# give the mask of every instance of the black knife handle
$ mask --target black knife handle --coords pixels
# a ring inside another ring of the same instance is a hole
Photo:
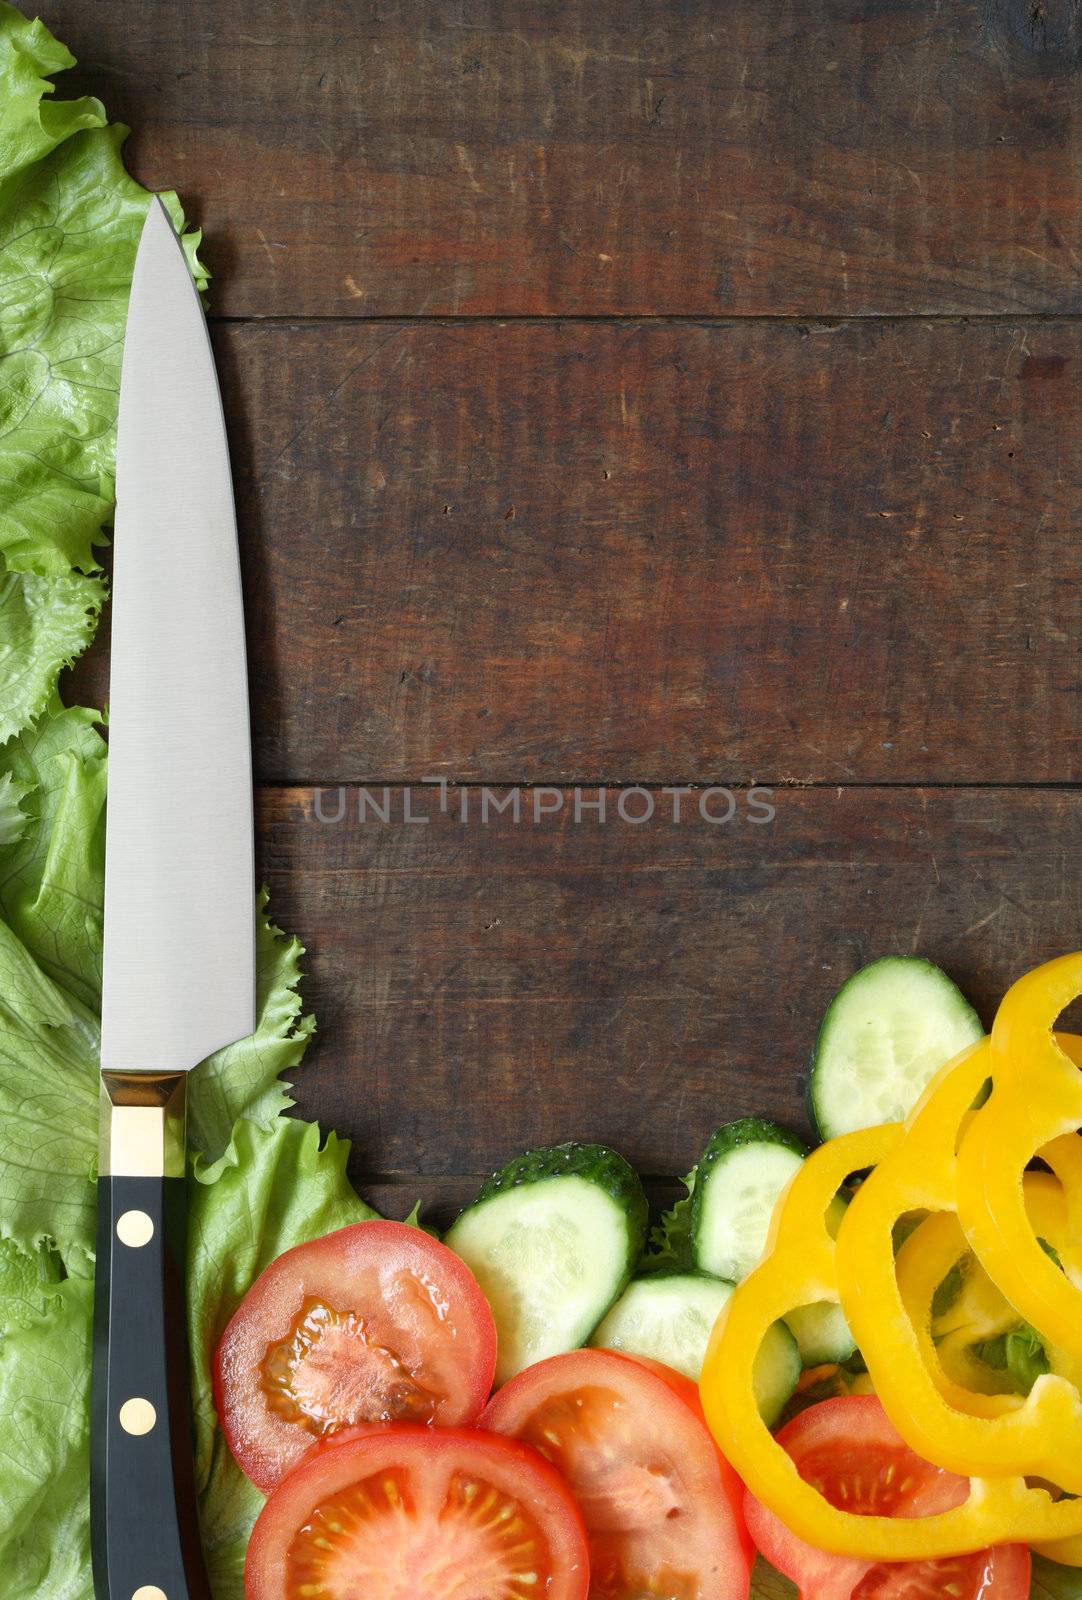
[[[212,1600],[199,1538],[191,1436],[188,1357],[183,1279],[186,1199],[183,1147],[184,1074],[103,1073],[102,1149],[99,1176],[92,1406],[91,1517],[94,1581],[97,1600]]]

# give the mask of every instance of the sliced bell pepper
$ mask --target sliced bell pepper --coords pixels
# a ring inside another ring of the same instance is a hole
[[[899,1284],[892,1235],[898,1219],[915,1210],[949,1214],[956,1211],[955,1184],[958,1133],[989,1073],[992,1047],[985,1039],[961,1054],[936,1077],[908,1120],[903,1136],[862,1186],[848,1208],[837,1239],[837,1275],[842,1305],[885,1410],[907,1443],[922,1456],[951,1471],[973,1478],[1014,1479],[1020,1496],[1045,1492],[1027,1489],[1023,1477],[1036,1477],[1082,1494],[1082,1400],[1069,1378],[1052,1373],[1039,1378],[1026,1399],[1016,1395],[981,1396],[952,1384],[938,1362],[925,1318],[910,1319]],[[1063,1535],[1082,1530],[1082,1501],[1055,1506],[1060,1522],[1076,1520],[1078,1528],[1062,1528]],[[1001,1529],[993,1540],[1046,1536]],[[984,1115],[984,1108],[968,1121],[967,1140]],[[1040,1256],[1053,1272],[1057,1270],[1033,1237]],[[1026,1217],[1021,1178],[1018,1193]]]
[[[1082,1138],[1075,1132],[1063,1135],[1043,1147],[1039,1152],[1041,1159],[1049,1165],[1063,1189],[1067,1210],[1067,1236],[1057,1247],[1061,1265],[1071,1283],[1082,1290]],[[1059,1034],[1058,1039],[1073,1061],[1078,1047],[1071,1035]]]
[[[1017,1407],[1018,1398],[1009,1378],[985,1363],[976,1353],[976,1347],[1005,1335],[1020,1324],[1019,1315],[988,1276],[972,1252],[955,1214],[946,1211],[929,1214],[907,1239],[897,1254],[896,1273],[902,1300],[920,1343],[924,1360],[948,1404],[976,1415],[993,1416]],[[1027,1214],[1038,1236],[1060,1254],[1070,1247],[1069,1210],[1063,1187],[1054,1174],[1029,1171],[1024,1180]],[[1078,1385],[1082,1374],[1071,1356],[1048,1342],[1044,1347],[1051,1369]],[[956,1296],[939,1317],[933,1312],[937,1293],[953,1272],[961,1279]]]
[[[827,1210],[850,1174],[885,1163],[903,1136],[900,1125],[887,1125],[829,1141],[806,1160],[777,1204],[760,1266],[734,1291],[713,1331],[699,1386],[706,1416],[720,1446],[753,1493],[799,1537],[823,1550],[875,1561],[901,1561],[966,1553],[1003,1541],[1054,1541],[1059,1560],[1060,1541],[1082,1535],[1082,1500],[1056,1501],[1047,1489],[1028,1485],[1019,1474],[973,1475],[968,1499],[955,1509],[924,1518],[904,1519],[856,1515],[832,1506],[812,1484],[803,1480],[785,1450],[775,1441],[759,1415],[753,1384],[754,1361],[766,1332],[777,1319],[803,1304],[840,1300],[835,1243],[826,1222]],[[888,1225],[889,1273],[883,1274],[891,1291],[878,1312],[893,1328],[909,1327],[896,1284]],[[908,1357],[936,1406],[944,1406],[913,1340]],[[953,1137],[984,1076],[958,1107],[946,1148],[953,1160]],[[933,1197],[943,1189],[941,1179],[926,1186]],[[855,1201],[850,1206],[838,1238],[845,1235]],[[1051,1422],[1059,1427],[1059,1412],[1051,1405]],[[975,1070],[967,1055],[967,1086]],[[988,1075],[983,1053],[975,1066]],[[879,1263],[878,1248],[868,1254]]]
[[[935,1212],[926,1217],[900,1248],[896,1261],[897,1280],[902,1301],[920,1346],[922,1359],[947,1403],[973,1415],[994,1416],[1016,1407],[1017,1397],[1008,1382],[986,1369],[971,1353],[975,1344],[998,1337],[1019,1322],[1017,1315],[974,1259],[954,1212]],[[958,1295],[940,1320],[932,1311],[938,1291],[953,1272],[963,1275]]]
[[[957,1211],[966,1236],[991,1277],[1022,1316],[1052,1342],[1082,1362],[1082,1289],[1071,1279],[1078,1276],[1079,1260],[1072,1254],[1069,1272],[1060,1271],[1042,1248],[1026,1214],[1022,1179],[1026,1168],[1037,1153],[1056,1155],[1072,1179],[1074,1163],[1060,1140],[1075,1137],[1082,1122],[1082,1041],[1052,1031],[1059,1013],[1082,992],[1082,953],[1074,953],[1040,966],[1017,981],[1003,999],[994,1021],[991,1039],[992,1094],[967,1131],[959,1149],[957,1167]]]

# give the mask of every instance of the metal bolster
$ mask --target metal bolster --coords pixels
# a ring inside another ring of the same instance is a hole
[[[186,1072],[103,1070],[101,1074],[102,1113],[99,1153],[99,1175],[104,1176],[133,1177],[183,1177],[185,1173],[185,1120]]]

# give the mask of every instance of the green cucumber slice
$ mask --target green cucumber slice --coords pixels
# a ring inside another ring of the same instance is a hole
[[[800,1166],[807,1149],[793,1134],[773,1123],[751,1118],[725,1125],[715,1132],[695,1169],[691,1207],[690,1240],[696,1268],[717,1277],[738,1282],[750,1273],[762,1254],[776,1200]]]
[[[823,1139],[906,1118],[937,1071],[957,1053],[983,1036],[980,1018],[950,978],[932,963],[917,957],[885,957],[864,967],[844,984],[826,1010],[818,1035],[809,1076],[808,1092],[811,1114]]]
[[[771,1325],[764,1337],[755,1361],[753,1372],[753,1386],[760,1413],[767,1427],[772,1428],[778,1423],[785,1408],[795,1392],[802,1368],[796,1340],[784,1322],[778,1321]]]
[[[840,1364],[852,1358],[857,1347],[841,1306],[834,1302],[824,1301],[797,1308],[786,1316],[785,1321],[796,1341],[802,1364],[806,1369],[828,1364]]]
[[[603,1146],[571,1143],[528,1152],[490,1178],[445,1235],[445,1243],[459,1254],[475,1274],[493,1310],[498,1338],[496,1381],[500,1385],[532,1362],[581,1346],[627,1283],[645,1241],[648,1206],[638,1177],[622,1157]]]
[[[712,1328],[735,1286],[701,1274],[677,1273],[633,1280],[592,1334],[590,1345],[655,1359],[698,1382]],[[755,1364],[754,1385],[764,1419],[771,1426],[789,1401],[800,1376],[801,1364],[792,1334],[781,1322],[769,1329]]]
[[[803,1366],[807,1368],[830,1364],[841,1364],[852,1359],[858,1349],[840,1304],[824,1301],[797,1308],[789,1313],[784,1320],[796,1339]],[[848,1204],[847,1198],[840,1194],[831,1201],[826,1213],[826,1224],[831,1237],[836,1238]]]
[[[677,1273],[669,1275],[656,1275],[632,1281],[591,1335],[588,1344],[652,1358],[698,1381],[710,1335],[720,1311],[732,1293],[732,1285],[702,1274]]]

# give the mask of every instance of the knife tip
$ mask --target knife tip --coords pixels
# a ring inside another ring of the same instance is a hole
[[[155,193],[151,196],[142,232],[144,236],[166,229],[171,237],[176,237],[176,230],[161,194]]]

